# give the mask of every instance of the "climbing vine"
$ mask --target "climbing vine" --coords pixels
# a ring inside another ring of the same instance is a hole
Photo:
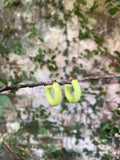
[[[106,14],[105,16],[116,18],[119,13],[120,4],[119,0],[110,0],[102,1],[101,5],[99,0],[95,0],[90,8],[87,0],[74,0],[71,9],[65,6],[65,0],[33,0],[29,1],[13,0],[4,0],[2,15],[0,16],[1,22],[0,37],[0,88],[8,88],[5,86],[18,86],[22,83],[27,84],[37,82],[36,74],[40,69],[41,73],[44,68],[49,72],[49,80],[54,77],[64,83],[64,81],[69,81],[69,78],[78,79],[96,75],[86,68],[86,64],[82,62],[84,61],[87,63],[93,60],[95,56],[99,56],[102,59],[108,58],[110,61],[108,68],[104,66],[100,66],[96,60],[94,63],[94,68],[98,66],[101,75],[106,75],[111,74],[110,69],[112,68],[114,75],[119,74],[120,70],[120,52],[116,50],[111,54],[105,44],[105,37],[97,32],[97,28],[90,25],[90,16]],[[0,133],[0,148],[5,145],[12,154],[18,159],[25,159],[34,156],[33,148],[37,150],[41,149],[43,152],[42,159],[46,160],[55,159],[59,160],[68,159],[74,159],[78,157],[83,158],[85,157],[93,159],[99,158],[101,160],[119,160],[120,139],[119,135],[120,131],[120,124],[119,120],[120,114],[120,104],[118,103],[116,108],[108,113],[112,116],[104,118],[103,108],[107,93],[105,89],[105,85],[109,84],[114,77],[108,77],[107,79],[103,78],[91,79],[88,78],[89,85],[82,88],[82,92],[81,99],[71,107],[68,100],[64,95],[58,113],[64,117],[60,121],[58,116],[58,120],[53,121],[51,120],[52,112],[49,108],[41,103],[37,109],[32,108],[32,104],[22,110],[15,107],[16,115],[20,125],[17,131],[9,133],[5,136]],[[23,87],[12,89],[6,94],[6,92],[0,94],[0,123],[3,123],[5,118],[3,111],[5,106],[15,106],[15,102],[14,98],[17,97],[16,91],[20,88],[25,88]],[[94,145],[94,149],[83,148],[81,151],[67,150],[64,145],[64,137],[71,137],[75,138],[75,145],[77,146],[81,143],[86,141],[85,132],[89,130],[89,136],[90,142]],[[63,41],[60,43],[55,42],[54,47],[51,47],[45,38],[46,30],[50,33],[50,29],[60,30],[60,38],[62,34]],[[12,54],[22,60],[28,59],[32,63],[32,68],[29,72],[25,70],[24,66],[19,66],[16,60],[11,62],[11,58]],[[87,42],[88,39],[95,43],[96,48],[92,49],[87,48],[82,51],[80,49],[80,42],[82,41]],[[58,65],[58,60],[56,59],[60,56],[63,57],[64,64],[62,67]],[[37,53],[31,55],[30,52],[29,47],[37,47]],[[70,35],[70,29],[79,31],[71,39]],[[69,123],[65,120],[64,115],[67,117],[71,116],[74,120]],[[6,16],[9,9],[12,13],[9,20]],[[120,79],[119,76],[115,78],[117,84],[120,84]],[[94,99],[94,104],[87,98],[90,96]],[[100,13],[100,7],[103,2],[103,9]],[[76,53],[74,56],[74,49],[71,48],[75,45]],[[74,121],[76,116],[80,117],[78,121]],[[119,89],[115,94],[119,96],[120,92]],[[8,69],[9,75],[3,71]],[[38,12],[37,17],[32,16],[36,13]],[[31,138],[35,143],[31,144]],[[29,21],[29,14],[32,17]],[[22,118],[26,116],[26,121]],[[40,26],[40,30],[38,26],[38,21]],[[74,26],[73,28],[74,23],[78,24]],[[57,141],[60,144],[57,146]],[[26,12],[28,15],[25,17]],[[17,22],[17,28],[15,25]],[[24,47],[28,45],[28,48]],[[23,145],[22,142],[26,142]],[[73,53],[71,57],[71,52]]]

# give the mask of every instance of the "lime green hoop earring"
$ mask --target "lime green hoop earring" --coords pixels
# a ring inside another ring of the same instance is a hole
[[[67,83],[64,87],[65,95],[68,101],[72,103],[76,103],[80,100],[81,96],[81,88],[79,83],[78,80],[74,79],[76,80],[72,80],[72,82],[71,82],[73,86],[74,91],[74,95],[72,95],[71,88],[72,87],[68,84]]]
[[[53,85],[49,85],[45,87],[45,89],[46,97],[48,101],[51,105],[56,106],[60,104],[62,100],[62,92],[60,86],[56,81]],[[54,96],[55,97],[53,97],[51,89],[52,89],[53,86]]]

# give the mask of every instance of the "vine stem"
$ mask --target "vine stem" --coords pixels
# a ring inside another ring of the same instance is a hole
[[[0,137],[5,147],[18,159],[16,160],[21,160],[17,155],[10,147],[4,139],[2,135],[2,133],[0,133]]]
[[[17,90],[21,88],[27,88],[27,87],[31,88],[39,86],[44,86],[51,85],[54,83],[52,82],[40,82],[36,83],[29,83],[17,85],[11,86],[4,86],[4,87],[0,89],[0,92],[2,92],[10,90]],[[83,79],[78,80],[79,82],[83,82],[92,80],[107,79],[116,78],[120,78],[120,75],[109,75],[105,76],[97,76],[91,77],[93,76],[83,78]],[[61,85],[68,84],[71,84],[71,81],[63,81],[61,82],[57,82]]]

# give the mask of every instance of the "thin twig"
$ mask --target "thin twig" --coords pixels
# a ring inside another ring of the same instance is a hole
[[[27,88],[27,87],[31,88],[35,87],[40,86],[52,85],[54,83],[52,82],[40,82],[36,83],[29,83],[23,84],[12,86],[4,86],[4,87],[0,89],[0,92],[8,91],[9,90],[17,90],[21,88]],[[90,77],[86,77],[77,81],[82,82],[93,80],[106,79],[116,78],[120,78],[120,75],[108,75],[106,76],[98,76]],[[57,82],[61,85],[68,84],[72,84],[71,83],[70,81],[61,81],[63,82]]]
[[[1,133],[0,134],[0,138],[1,138],[4,145],[16,158],[17,160],[21,160],[17,155],[10,147],[4,139]]]

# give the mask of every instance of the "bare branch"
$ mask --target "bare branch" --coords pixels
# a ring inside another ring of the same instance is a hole
[[[21,88],[27,88],[27,87],[31,88],[35,87],[40,86],[52,85],[54,83],[52,82],[40,82],[36,83],[29,83],[23,84],[12,86],[4,86],[4,87],[0,89],[0,92],[2,92],[10,90],[17,90]],[[116,78],[120,78],[120,75],[108,75],[106,76],[97,76],[91,77],[93,76],[89,77],[86,77],[77,81],[82,82],[93,80],[107,79]],[[63,82],[57,82],[61,85],[68,84],[72,84],[71,83],[70,81],[61,81]]]

